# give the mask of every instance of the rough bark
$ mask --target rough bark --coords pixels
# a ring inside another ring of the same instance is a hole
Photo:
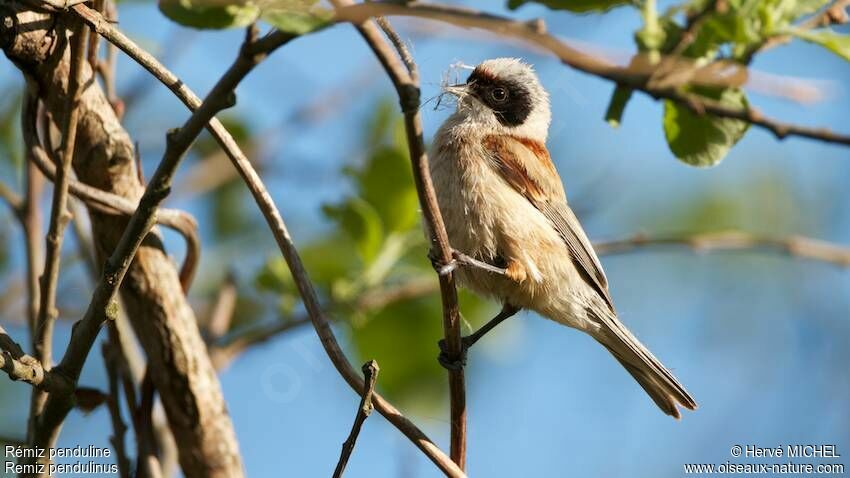
[[[235,435],[218,380],[199,332],[194,314],[183,293],[175,265],[168,257],[159,238],[154,234],[150,234],[136,256],[121,286],[121,295],[131,322],[147,355],[152,378],[165,408],[169,423],[178,445],[181,466],[186,477],[238,477],[243,475],[241,460]],[[86,64],[83,78],[85,87],[80,104],[80,117],[73,166],[77,176],[84,183],[137,201],[145,189],[138,179],[133,142],[118,120],[104,93]],[[30,11],[20,4],[8,3],[3,9],[0,24],[2,46],[8,56],[38,89],[38,93],[49,114],[59,119],[66,99],[69,68],[65,19]],[[127,223],[126,218],[103,214],[91,210],[92,227],[99,258],[104,258],[113,250]]]

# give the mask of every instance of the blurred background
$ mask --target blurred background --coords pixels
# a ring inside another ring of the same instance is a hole
[[[659,248],[601,257],[621,319],[677,375],[701,406],[678,422],[663,414],[610,355],[587,336],[525,312],[500,326],[470,352],[468,371],[468,471],[473,476],[682,476],[684,463],[726,463],[732,445],[835,444],[846,467],[850,453],[850,270],[763,251],[702,254],[686,248]],[[257,69],[238,89],[238,105],[222,115],[266,181],[336,322],[336,331],[354,364],[375,358],[382,367],[377,386],[444,449],[448,449],[447,376],[435,359],[442,334],[436,280],[428,262],[394,91],[370,51],[351,26],[339,25],[290,43]],[[534,64],[552,99],[553,121],[548,145],[572,204],[592,240],[618,239],[640,233],[655,235],[738,230],[774,236],[803,235],[850,245],[850,149],[809,140],[776,138],[754,127],[719,166],[703,170],[679,163],[667,147],[661,125],[662,105],[643,95],[635,95],[616,130],[602,120],[614,85],[564,67],[554,58],[490,35],[424,21],[399,19],[393,22],[412,47],[423,77],[423,101],[438,95],[440,81],[454,62],[473,65],[491,57],[518,56]],[[167,206],[189,210],[200,221],[203,244],[201,268],[190,296],[200,321],[205,324],[223,287],[232,282],[238,294],[232,327],[218,344],[224,347],[242,339],[258,343],[222,362],[221,380],[249,476],[330,476],[359,401],[333,368],[304,316],[287,270],[249,194],[211,138],[203,136],[182,168]],[[200,95],[208,90],[236,55],[242,31],[195,31],[167,22],[152,2],[120,3],[120,29],[152,52]],[[759,55],[751,67],[762,72],[813,81],[825,95],[823,101],[804,104],[748,91],[749,100],[768,115],[792,122],[849,132],[848,63],[816,46],[795,42]],[[119,54],[117,92],[126,104],[125,126],[136,141],[148,178],[163,154],[165,129],[180,125],[189,114],[174,96],[124,56]],[[463,3],[523,19],[544,18],[550,31],[588,51],[628,59],[642,19],[634,9],[617,9],[602,15],[577,15],[530,5],[510,12],[498,2]],[[376,413],[365,423],[346,476],[409,478],[439,476],[432,463]],[[13,337],[26,343],[22,233],[8,208],[0,208],[0,321]],[[7,60],[0,66],[0,180],[20,190],[22,176],[18,116],[23,79]],[[56,354],[64,349],[72,322],[83,314],[92,286],[76,237],[69,228],[60,282]],[[109,446],[109,413],[103,406],[90,413],[72,412],[64,428],[59,445]],[[30,388],[4,379],[0,380],[0,437],[22,440]],[[467,333],[497,311],[498,304],[461,295]],[[93,353],[80,383],[106,389],[102,358]],[[430,101],[422,109],[427,139],[451,112]],[[181,239],[171,231],[163,231],[169,251],[179,263],[185,250]]]

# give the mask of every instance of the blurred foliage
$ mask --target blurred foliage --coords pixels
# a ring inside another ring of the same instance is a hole
[[[417,198],[401,120],[391,102],[383,102],[376,107],[363,138],[364,158],[344,167],[343,172],[351,187],[351,192],[339,201],[322,207],[333,228],[318,239],[299,247],[306,266],[320,294],[335,318],[350,325],[351,342],[360,362],[375,358],[382,366],[379,387],[393,399],[414,406],[434,406],[445,398],[445,373],[436,360],[439,350],[436,344],[442,336],[441,304],[432,267],[426,257],[427,243],[420,225]],[[284,319],[291,318],[298,301],[294,283],[282,258],[276,257],[269,260],[256,275],[256,284],[259,289],[278,297],[278,308]],[[429,278],[435,282],[433,288],[397,297],[385,304],[375,306],[363,302],[364,296],[374,297]],[[461,302],[463,315],[479,324],[491,310],[482,300],[463,293]]]
[[[620,5],[630,5],[640,10],[645,25],[635,33],[635,41],[640,52],[648,54],[651,61],[659,61],[661,54],[671,54],[680,43],[693,18],[699,16],[703,19],[690,44],[681,52],[683,57],[694,59],[699,65],[722,59],[747,64],[765,43],[774,38],[791,35],[821,46],[850,62],[850,36],[835,32],[827,28],[803,29],[797,25],[807,16],[815,13],[829,4],[829,0],[695,0],[675,3],[660,15],[655,9],[655,1],[575,0],[509,0],[508,7],[515,8],[526,3],[540,3],[550,8],[581,12],[601,12]],[[663,129],[671,152],[685,163],[700,167],[713,166],[720,162],[747,131],[747,125],[739,121],[719,118],[709,115],[697,116],[685,108],[667,101],[664,106]],[[689,93],[719,101],[724,105],[747,108],[747,99],[741,90],[732,88],[722,91],[690,88]],[[617,86],[614,91],[604,119],[615,128],[620,122],[626,105],[631,96],[631,90]]]
[[[7,268],[9,263],[9,239],[8,237],[11,227],[5,225],[6,220],[1,214],[0,217],[4,220],[0,220],[0,244],[0,278]]]
[[[182,25],[202,29],[219,29],[244,27],[260,19],[284,32],[301,35],[323,28],[330,25],[331,11],[317,5],[317,0],[263,0],[257,1],[241,0],[217,2],[213,3],[195,0],[159,0],[160,11],[170,19]]]
[[[240,178],[234,175],[211,192],[209,213],[214,235],[219,239],[244,238],[244,231],[251,230],[251,226],[255,223],[254,219],[244,213],[248,202],[247,192]],[[244,119],[232,114],[227,114],[220,117],[222,123],[232,135],[237,144],[244,145],[249,141],[253,134],[251,129]],[[220,147],[211,135],[205,133],[202,138],[196,142],[192,150],[200,156],[201,168],[205,167],[204,163],[209,162],[215,164],[214,158],[222,153]],[[225,162],[224,167],[231,168]]]
[[[233,138],[237,143],[242,144],[247,141],[252,137],[253,133],[244,118],[235,115],[231,113],[225,112],[217,117]],[[221,151],[220,147],[212,135],[204,133],[193,146],[193,151],[197,152],[202,158]]]
[[[4,162],[13,167],[16,171],[20,172],[23,164],[23,147],[20,138],[20,125],[21,91],[6,91],[0,98],[0,162]]]
[[[543,4],[550,8],[555,9],[567,10],[578,13],[595,12],[605,11],[618,6],[626,5],[633,2],[630,0],[509,0],[508,8],[515,9],[527,3],[538,3]]]
[[[804,40],[824,47],[848,61],[850,61],[850,36],[841,34],[828,29],[822,29],[815,31],[810,31],[797,28],[789,29],[790,33]]]
[[[742,230],[770,235],[793,234],[800,230],[822,227],[817,221],[824,220],[815,216],[803,201],[795,196],[792,178],[780,170],[766,169],[754,174],[749,174],[721,184],[707,190],[691,193],[687,200],[669,204],[663,214],[649,210],[646,217],[638,218],[636,222],[648,230],[678,233],[698,233],[729,230]]]

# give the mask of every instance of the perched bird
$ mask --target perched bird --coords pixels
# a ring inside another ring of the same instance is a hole
[[[517,59],[501,58],[486,61],[475,67],[465,84],[445,86],[444,91],[457,97],[457,109],[439,129],[432,146],[430,172],[450,243],[460,257],[465,256],[470,260],[456,269],[460,282],[477,293],[498,298],[504,305],[502,313],[463,342],[468,347],[494,326],[521,309],[529,309],[557,322],[586,332],[610,351],[666,414],[679,418],[678,405],[693,411],[698,406],[680,383],[618,319],[608,287],[608,282],[591,244],[567,202],[563,186],[545,145],[550,121],[549,98],[531,66]],[[485,266],[468,267],[476,261]]]

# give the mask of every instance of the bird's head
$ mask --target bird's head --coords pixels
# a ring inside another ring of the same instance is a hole
[[[543,142],[546,138],[550,121],[550,112],[548,95],[540,83],[531,65],[514,58],[499,58],[485,61],[475,67],[465,83],[461,84],[443,86],[444,91],[457,97],[457,113],[464,124],[478,128],[486,134],[508,134],[525,137]]]

